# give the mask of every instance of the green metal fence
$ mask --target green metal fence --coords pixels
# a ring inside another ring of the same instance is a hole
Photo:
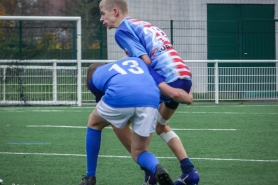
[[[12,59],[16,60],[37,59],[76,59],[76,40],[77,36],[76,29],[76,22],[54,21],[20,21],[0,21],[0,59]],[[106,29],[100,22],[97,26],[95,23],[97,21],[92,21],[92,26],[88,26],[87,22],[82,28],[82,55],[83,59],[107,59],[106,33]]]
[[[185,60],[216,59],[250,59],[254,60],[259,59],[266,59],[272,60],[276,58],[275,47],[275,36],[277,33],[275,26],[275,20],[249,20],[227,21],[175,21],[177,20],[154,21],[149,21],[164,30],[168,35],[174,46]],[[12,59],[16,60],[37,59],[76,59],[76,26],[74,22],[44,21],[0,21],[0,59]],[[82,59],[107,59],[107,29],[97,20],[82,20]],[[110,49],[109,52],[116,52]]]

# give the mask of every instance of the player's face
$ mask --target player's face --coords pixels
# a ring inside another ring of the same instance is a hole
[[[100,8],[101,16],[100,21],[102,22],[104,26],[105,26],[109,29],[115,28],[117,27],[116,22],[116,18],[117,18],[115,14],[115,11],[114,10],[108,11],[110,10],[105,9],[105,6],[103,6]]]

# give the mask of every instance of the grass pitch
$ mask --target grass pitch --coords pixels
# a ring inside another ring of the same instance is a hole
[[[247,185],[260,184],[268,185],[278,184],[278,104],[270,105],[200,105],[180,106],[169,123],[179,136],[183,143],[189,156],[200,174],[200,185],[234,185],[243,184]],[[94,107],[0,107],[0,179],[4,179],[4,185],[70,185],[77,185],[86,171],[85,144],[85,139],[87,119]],[[102,142],[97,173],[97,185],[119,185],[142,184],[144,174],[126,151],[110,128],[105,128],[102,133]],[[179,163],[165,143],[154,133],[150,147],[150,151],[158,157],[162,165],[166,167],[173,179],[177,178],[180,174]]]

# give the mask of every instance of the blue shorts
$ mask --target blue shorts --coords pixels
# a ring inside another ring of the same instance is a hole
[[[190,80],[180,79],[178,79],[175,81],[167,84],[170,85],[172,87],[176,88],[180,88],[187,92],[188,93],[189,93],[192,85],[192,81]],[[164,96],[161,96],[160,99],[160,103],[164,102],[165,106],[170,109],[174,109],[173,110],[177,109],[177,108],[179,104],[180,103],[173,100],[168,97]]]

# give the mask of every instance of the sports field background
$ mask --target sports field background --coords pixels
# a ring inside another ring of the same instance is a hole
[[[256,184],[271,185],[278,184],[278,104],[258,105],[251,104],[217,105],[200,105],[180,106],[170,121],[170,126],[176,131],[186,148],[188,154],[201,176],[200,185],[252,185]],[[85,142],[87,119],[94,107],[0,107],[0,179],[4,179],[4,185],[77,185],[86,171]],[[128,153],[120,143],[111,128],[105,128],[102,133],[102,142],[97,173],[97,185],[141,185],[143,181],[143,173],[133,161]],[[180,175],[179,163],[166,145],[155,133],[149,150],[157,155],[160,161],[168,170],[173,180]]]

